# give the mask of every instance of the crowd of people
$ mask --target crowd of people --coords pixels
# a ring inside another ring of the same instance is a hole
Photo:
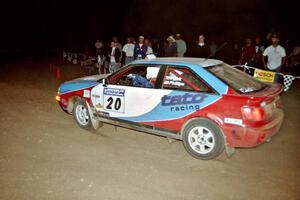
[[[107,63],[106,67],[110,73],[116,71],[123,65],[138,59],[144,59],[148,54],[153,54],[159,57],[182,57],[215,58],[224,60],[223,51],[226,51],[225,55],[230,54],[230,59],[225,60],[231,64],[237,64],[250,66],[276,72],[281,72],[283,68],[291,73],[298,73],[300,62],[300,46],[296,45],[291,48],[287,43],[280,45],[281,35],[277,32],[273,32],[268,34],[264,42],[260,36],[252,38],[246,38],[244,46],[240,48],[238,44],[230,44],[230,48],[227,42],[220,45],[219,46],[213,41],[208,44],[204,34],[200,34],[195,42],[188,45],[185,40],[183,40],[180,33],[168,36],[161,46],[160,42],[156,39],[151,40],[143,36],[139,36],[137,41],[132,37],[127,37],[127,43],[122,46],[116,37],[112,37],[108,48],[106,48],[102,41],[97,40],[95,44],[95,54],[102,62],[101,67],[105,68],[104,61]]]

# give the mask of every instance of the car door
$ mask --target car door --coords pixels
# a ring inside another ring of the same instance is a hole
[[[92,102],[97,112],[111,119],[154,126],[154,122],[153,118],[149,118],[148,116],[159,103],[160,105],[161,97],[165,95],[166,91],[159,90],[155,88],[156,83],[155,82],[160,70],[160,66],[152,65],[141,65],[137,66],[133,65],[134,66],[129,66],[113,76],[109,78],[107,84],[100,84],[94,88],[91,93],[92,95]]]
[[[212,88],[197,74],[188,67],[182,66],[168,66],[165,72],[163,79],[161,88],[158,90],[163,91],[164,95],[161,98],[161,103],[156,107],[155,111],[157,117],[154,124],[155,128],[160,129],[165,129],[176,132],[180,132],[181,127],[186,120],[193,117],[202,115],[205,111],[206,107],[212,104],[219,99],[220,99],[220,95]]]

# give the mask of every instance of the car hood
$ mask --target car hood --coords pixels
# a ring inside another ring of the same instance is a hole
[[[87,88],[94,86],[98,84],[98,80],[108,77],[109,74],[103,74],[101,75],[95,75],[79,78],[77,78],[73,80],[65,82],[61,84],[58,90],[59,93],[65,93],[70,92]]]
[[[91,81],[95,81],[99,80],[103,78],[105,78],[109,76],[109,74],[101,74],[99,75],[95,75],[83,77],[74,79],[70,81],[69,81],[65,83],[76,82]]]

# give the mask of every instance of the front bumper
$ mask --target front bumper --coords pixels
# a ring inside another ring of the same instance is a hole
[[[55,98],[59,105],[62,109],[63,111],[69,114],[70,114],[68,111],[68,105],[66,101],[67,100],[62,99],[62,97],[58,94]]]

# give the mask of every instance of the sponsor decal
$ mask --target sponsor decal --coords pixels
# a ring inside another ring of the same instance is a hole
[[[242,125],[243,124],[243,120],[234,118],[224,118],[224,122],[229,124]]]
[[[170,85],[174,86],[181,87],[185,86],[185,83],[181,82],[174,81],[170,80],[166,80],[166,82],[165,80],[163,84],[166,85]]]
[[[265,71],[266,70],[255,69],[254,73],[254,77],[259,80],[263,82],[272,82],[270,83],[274,82],[275,74],[275,72]]]
[[[88,98],[90,98],[90,91],[88,90],[84,90],[83,95],[83,97]]]
[[[125,89],[111,88],[104,88],[104,95],[116,96],[120,96],[124,97],[125,93]]]
[[[100,95],[92,94],[92,97],[99,98],[100,98]]]
[[[98,103],[94,106],[97,108],[103,108],[103,106],[99,103]]]
[[[109,113],[108,112],[104,112],[98,111],[97,114],[104,117],[110,117]]]
[[[181,78],[180,77],[172,76],[166,76],[165,80],[166,79],[163,84],[166,85],[170,85],[174,86],[181,87],[185,86],[185,83],[183,83]]]
[[[196,105],[201,103],[209,96],[205,94],[196,94],[190,93],[186,93],[183,95],[177,95],[173,96],[165,95],[161,98],[161,105],[164,106],[170,106],[170,111],[179,111],[194,110],[198,110],[200,109],[200,105]]]
[[[182,79],[182,78],[174,76],[166,76],[165,79],[168,80],[177,81],[181,81]]]

